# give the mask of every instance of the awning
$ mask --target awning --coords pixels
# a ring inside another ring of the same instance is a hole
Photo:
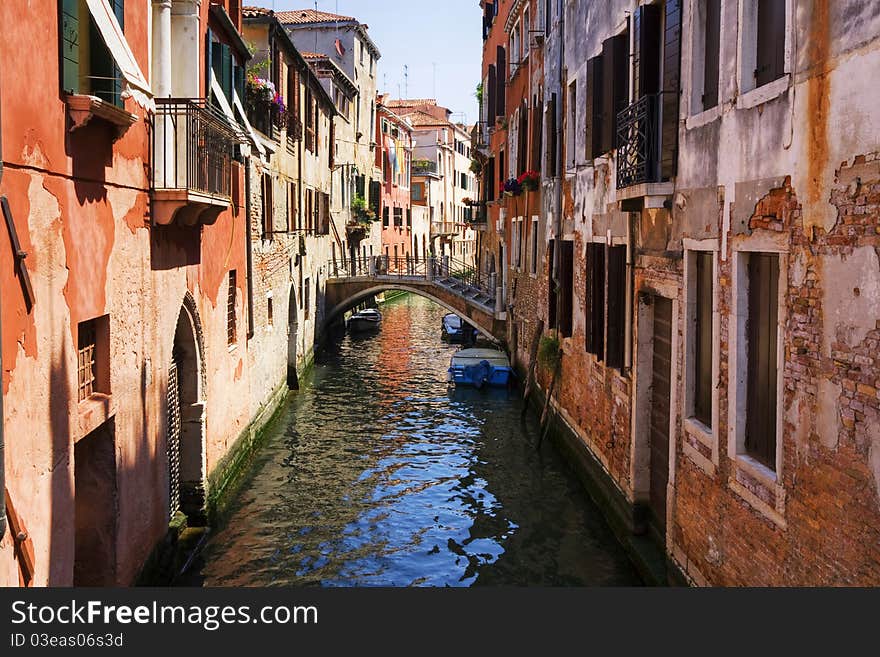
[[[108,0],[86,0],[90,12],[100,32],[105,43],[127,84],[122,96],[133,98],[137,104],[149,111],[156,111],[150,86],[137,63]]]
[[[248,120],[242,103],[235,90],[233,88],[233,103],[240,115],[247,131],[261,156],[265,157],[266,154],[265,149]]]

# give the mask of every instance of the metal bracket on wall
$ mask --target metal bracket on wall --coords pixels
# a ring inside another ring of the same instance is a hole
[[[24,295],[28,314],[32,310],[35,300],[33,289],[25,261],[28,254],[21,249],[13,217],[6,196],[0,197],[0,204],[10,237],[13,253],[16,260],[16,264]]]

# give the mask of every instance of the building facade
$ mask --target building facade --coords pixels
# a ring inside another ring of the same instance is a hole
[[[867,2],[850,3],[749,0],[552,2],[485,2],[484,95],[484,114],[499,116],[498,69],[505,69],[506,136],[489,115],[476,136],[489,146],[481,186],[508,253],[505,292],[511,346],[521,367],[529,366],[537,328],[562,351],[560,370],[537,364],[542,394],[551,391],[562,448],[590,477],[624,543],[635,546],[634,536],[649,536],[668,561],[666,577],[709,585],[875,584],[880,580],[878,470],[876,367],[870,354],[876,330],[874,228],[877,224],[878,112],[871,98],[856,91],[879,62],[878,17]],[[494,209],[499,185],[519,170],[510,163],[518,149],[515,114],[523,55],[512,34],[528,6],[543,63],[543,79],[530,79],[543,129],[529,141],[542,154],[537,269],[532,288],[517,273],[519,230],[509,222],[511,198]]]
[[[411,198],[412,126],[384,104],[385,98],[380,94],[377,98],[376,147],[376,166],[382,173],[382,182],[379,199],[379,213],[381,217],[383,254],[387,270],[398,272],[410,269],[414,263]]]

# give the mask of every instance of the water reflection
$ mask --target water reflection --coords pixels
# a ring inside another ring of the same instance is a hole
[[[532,422],[521,423],[518,395],[505,391],[448,390],[444,376],[453,347],[440,341],[441,308],[419,297],[407,296],[383,308],[383,327],[378,335],[341,337],[319,357],[312,384],[292,398],[258,458],[252,475],[226,526],[212,538],[200,575],[207,585],[441,586],[500,585],[599,585],[639,583],[636,575],[596,509],[549,446],[536,454]]]

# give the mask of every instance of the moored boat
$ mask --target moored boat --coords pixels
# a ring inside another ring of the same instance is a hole
[[[441,325],[441,335],[442,339],[452,342],[461,342],[472,343],[476,339],[477,333],[476,329],[471,326],[455,313],[448,313],[443,317]]]
[[[500,350],[485,348],[469,348],[460,350],[453,354],[448,371],[448,381],[453,382],[457,385],[470,385],[479,389],[485,386],[502,387],[509,383],[512,372],[508,356]]]
[[[347,322],[347,326],[350,331],[358,332],[379,329],[382,318],[381,314],[377,309],[370,308],[358,312],[352,315]]]

